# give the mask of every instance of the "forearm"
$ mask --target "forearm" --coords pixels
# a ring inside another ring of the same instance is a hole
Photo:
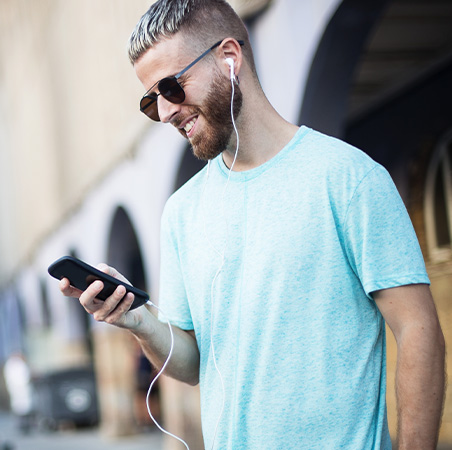
[[[63,278],[60,282],[60,290],[66,296],[79,298],[81,304],[90,315],[98,322],[105,322],[131,331],[139,341],[146,355],[156,368],[160,369],[168,358],[171,348],[171,334],[167,325],[159,321],[149,306],[145,305],[131,311],[130,310],[134,298],[131,293],[127,294],[124,286],[120,284],[106,300],[99,301],[97,297],[103,288],[103,282],[96,281],[89,285],[84,292],[72,286],[67,278]],[[200,358],[194,331],[184,331],[176,327],[172,327],[174,338],[174,343],[172,355],[165,369],[165,374],[184,382],[194,385],[198,383]],[[113,268],[103,264],[97,268],[112,276],[127,283],[129,282]]]
[[[199,381],[199,352],[195,338],[188,332],[172,326],[174,339],[174,343],[172,355],[165,370],[165,374],[180,381],[193,385],[196,385]],[[167,359],[171,348],[171,335],[168,325],[159,321],[151,311],[149,306],[144,306],[148,310],[148,314],[143,314],[141,322],[135,328],[130,330],[138,340],[146,356],[159,371]]]
[[[398,354],[396,378],[396,387],[398,414],[398,450],[425,450],[436,449],[443,404],[445,385],[445,348],[443,335],[438,324],[414,324],[406,329],[398,339]]]

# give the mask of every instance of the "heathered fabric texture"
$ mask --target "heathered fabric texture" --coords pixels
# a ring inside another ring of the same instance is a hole
[[[162,218],[162,254],[160,304],[172,323],[187,331],[194,328],[201,356],[200,377],[203,433],[206,448],[210,449],[222,405],[221,381],[212,357],[211,338],[225,387],[225,404],[215,441],[215,449],[249,450],[332,449],[366,450],[391,448],[386,417],[385,333],[383,320],[370,294],[375,290],[415,283],[429,283],[420,249],[406,210],[388,173],[362,152],[340,141],[302,126],[291,142],[267,163],[247,172],[233,172],[225,191],[229,173],[220,156],[211,163],[210,174],[204,169],[169,199]]]

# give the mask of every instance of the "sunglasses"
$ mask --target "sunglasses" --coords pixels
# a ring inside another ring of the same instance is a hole
[[[140,111],[154,121],[160,121],[157,102],[158,96],[161,95],[168,101],[174,104],[181,104],[185,99],[185,93],[181,85],[179,84],[178,79],[212,50],[221,44],[223,39],[212,46],[181,71],[175,75],[170,77],[166,77],[157,82],[145,93],[140,102]],[[150,92],[156,85],[159,92],[158,94]],[[244,41],[238,40],[240,46],[244,46]]]

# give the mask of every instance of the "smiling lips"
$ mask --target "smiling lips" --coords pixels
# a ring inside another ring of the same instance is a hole
[[[188,136],[190,132],[193,128],[197,120],[197,117],[196,117],[192,119],[191,119],[183,128],[187,135]]]

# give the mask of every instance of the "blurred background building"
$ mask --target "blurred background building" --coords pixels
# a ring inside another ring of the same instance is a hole
[[[158,302],[159,248],[159,224],[162,208],[168,196],[203,166],[192,155],[185,141],[168,126],[152,123],[137,110],[143,90],[126,56],[126,44],[132,28],[151,3],[143,0],[0,0],[0,368],[12,354],[23,356],[35,381],[40,415],[52,425],[60,419],[98,423],[106,436],[119,436],[136,432],[143,418],[140,373],[150,375],[132,338],[124,331],[93,322],[77,302],[61,297],[55,280],[47,276],[46,267],[61,255],[72,254],[93,264],[109,262]],[[452,309],[452,1],[446,0],[238,0],[231,2],[249,27],[261,82],[270,101],[286,119],[341,138],[363,150],[390,170],[411,216],[423,250],[447,343],[452,341],[450,320]],[[168,379],[161,379],[153,405],[168,429],[186,438],[193,449],[201,448],[198,390]],[[396,412],[393,384],[396,356],[394,339],[388,331],[388,398],[390,429],[395,437]],[[452,444],[452,403],[448,394],[440,437],[442,444]],[[0,381],[0,405],[7,407],[5,384]]]

